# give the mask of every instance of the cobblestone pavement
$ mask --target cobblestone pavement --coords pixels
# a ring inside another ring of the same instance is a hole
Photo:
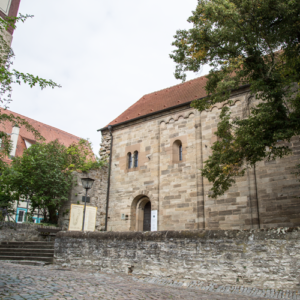
[[[106,300],[119,299],[133,299],[137,300],[160,299],[174,299],[225,300],[238,299],[243,300],[250,299],[274,299],[272,295],[266,291],[239,287],[239,288],[229,287],[217,287],[213,285],[205,285],[198,283],[190,284],[190,288],[177,286],[184,286],[184,282],[158,279],[146,279],[133,276],[99,273],[91,273],[90,271],[76,270],[63,270],[52,267],[28,266],[0,262],[0,299],[102,299]],[[286,295],[282,295],[281,299],[300,299],[295,293],[287,293]]]

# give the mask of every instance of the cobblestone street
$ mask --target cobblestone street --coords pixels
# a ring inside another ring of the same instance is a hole
[[[29,266],[0,262],[0,299],[104,299],[133,299],[137,300],[148,299],[201,299],[219,300],[238,299],[300,299],[296,293],[289,293],[285,294],[279,291],[276,298],[274,290],[265,291],[240,287],[238,288],[219,287],[217,288],[212,285],[201,286],[194,285],[194,289],[190,287],[175,287],[183,284],[179,282],[173,284],[176,286],[170,286],[170,281],[160,280],[160,284],[155,284],[156,280],[146,279],[133,276],[98,273],[92,273],[88,271],[78,270],[65,270],[57,269],[53,266],[44,267],[36,266]]]

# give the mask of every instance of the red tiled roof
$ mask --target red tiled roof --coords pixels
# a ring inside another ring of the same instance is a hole
[[[165,109],[181,104],[188,103],[192,101],[206,96],[205,86],[207,81],[206,77],[204,76],[179,84],[172,87],[161,90],[144,96],[114,120],[107,125],[115,125],[125,121],[128,121],[151,113],[158,112]]]
[[[58,141],[66,146],[70,145],[74,142],[78,142],[81,138],[64,131],[32,119],[14,112],[7,110],[1,109],[1,113],[12,114],[21,118],[24,119],[37,130],[38,130],[41,135],[45,138],[45,142],[49,142],[58,139]],[[17,143],[16,156],[21,156],[26,148],[24,139],[32,143],[32,144],[36,142],[36,138],[34,137],[33,133],[29,132],[23,125],[20,129],[19,135]],[[13,124],[7,121],[7,122],[0,123],[0,130],[8,133],[12,133]]]
[[[8,164],[9,164],[13,161],[11,159],[7,158],[3,158],[3,161]]]

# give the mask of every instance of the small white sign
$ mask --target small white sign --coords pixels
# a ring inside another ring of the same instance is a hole
[[[83,205],[79,205],[71,204],[71,208],[69,226],[69,231],[80,231],[82,230],[83,214],[84,207]]]
[[[1,11],[5,13],[7,15],[8,15],[11,3],[11,0],[0,0],[0,7]]]
[[[97,207],[86,206],[86,214],[85,218],[84,231],[95,231],[96,220],[97,208]]]
[[[157,231],[157,221],[158,219],[157,217],[158,213],[157,215],[158,211],[156,210],[152,210],[151,213],[151,231]]]

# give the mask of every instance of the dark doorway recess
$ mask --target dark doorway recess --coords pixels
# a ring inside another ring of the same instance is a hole
[[[150,231],[151,229],[151,203],[150,201],[145,205],[144,210],[144,218],[143,227],[143,231]]]

